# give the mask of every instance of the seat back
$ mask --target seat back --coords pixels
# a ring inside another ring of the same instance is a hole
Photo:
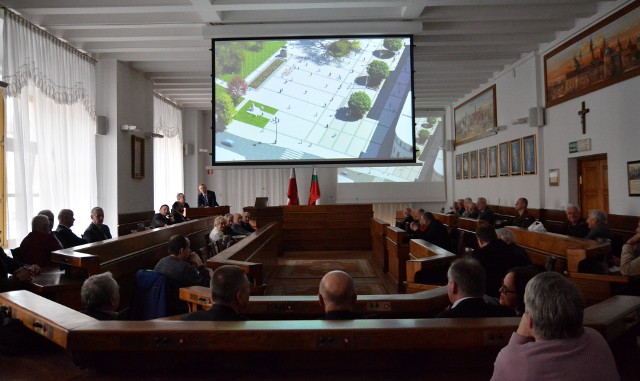
[[[166,280],[164,276],[156,271],[143,269],[136,272],[136,284],[131,305],[130,320],[148,320],[167,316],[166,295]]]

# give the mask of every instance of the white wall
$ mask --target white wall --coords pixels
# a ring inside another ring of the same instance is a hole
[[[546,109],[546,126],[539,128],[530,128],[525,125],[513,126],[510,122],[514,119],[528,116],[528,108],[543,104],[544,90],[543,56],[574,35],[585,29],[627,2],[619,1],[601,8],[600,14],[590,20],[586,20],[569,33],[563,34],[561,38],[522,59],[513,69],[509,68],[495,77],[493,81],[477,89],[472,96],[494,83],[496,84],[498,125],[507,125],[507,130],[496,135],[457,147],[455,155],[533,134],[537,134],[538,160],[538,174],[512,177],[464,180],[455,180],[455,168],[448,168],[449,178],[453,183],[454,198],[486,196],[490,204],[513,205],[518,197],[527,197],[532,208],[560,209],[569,202],[577,202],[575,188],[577,183],[575,165],[575,158],[605,153],[608,157],[609,209],[611,214],[640,215],[640,199],[628,196],[626,165],[627,161],[640,160],[640,152],[637,147],[640,140],[640,109],[638,102],[640,98],[640,77],[636,77]],[[592,151],[569,154],[568,146],[570,142],[591,137]],[[587,132],[582,134],[578,114],[582,101],[586,101],[586,107],[591,109],[586,118]],[[560,186],[548,187],[548,170],[556,168],[560,170]]]
[[[118,196],[118,214],[147,211],[160,208],[153,205],[153,146],[151,138],[145,138],[145,179],[133,179],[131,175],[131,134],[120,131],[118,126],[117,131],[117,160],[118,164],[117,173],[118,187],[117,192]],[[125,125],[135,125],[139,130],[153,132],[153,90],[152,83],[138,72],[133,70],[123,63],[118,61],[117,66],[117,126]],[[135,134],[142,136],[139,132]]]

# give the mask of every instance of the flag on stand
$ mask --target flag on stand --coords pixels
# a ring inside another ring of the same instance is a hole
[[[320,191],[319,187],[318,178],[316,174],[316,170],[317,169],[313,168],[311,185],[309,199],[308,205],[315,205],[316,201],[320,198]]]
[[[299,205],[299,200],[297,186],[296,177],[294,168],[292,168],[291,171],[288,189],[287,196],[289,200],[287,205]]]

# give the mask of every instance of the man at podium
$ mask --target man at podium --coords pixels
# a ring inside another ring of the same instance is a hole
[[[216,200],[215,192],[207,190],[206,184],[199,184],[199,192],[197,200],[198,207],[215,207],[219,206]]]

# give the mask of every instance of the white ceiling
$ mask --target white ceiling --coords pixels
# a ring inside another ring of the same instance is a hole
[[[27,19],[98,59],[115,59],[126,62],[153,80],[156,91],[184,107],[210,109],[212,94],[210,41],[203,38],[202,27],[207,24],[255,24],[255,30],[260,31],[260,24],[299,23],[311,22],[316,23],[342,21],[352,23],[371,21],[382,23],[393,21],[422,21],[422,31],[414,36],[416,109],[443,107],[456,101],[490,79],[494,74],[544,43],[554,40],[557,33],[571,29],[577,19],[593,16],[604,1],[592,0],[412,0],[222,0],[0,0],[3,5],[16,11]]]

